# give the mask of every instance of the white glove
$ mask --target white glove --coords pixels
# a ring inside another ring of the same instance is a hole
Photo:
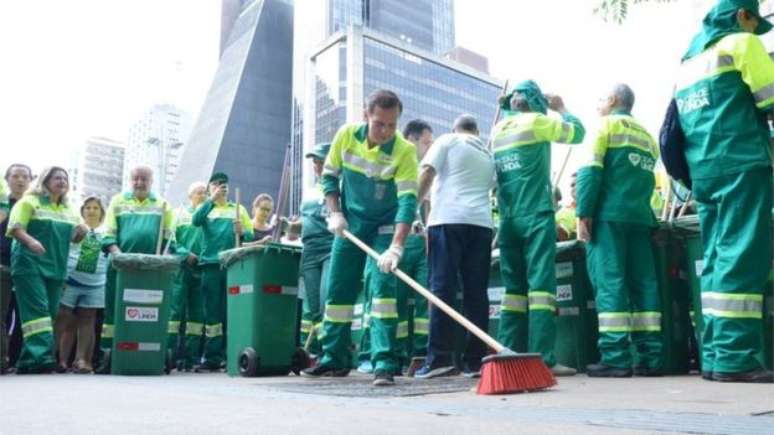
[[[348,229],[348,224],[342,212],[332,212],[328,218],[328,230],[338,236],[343,236],[343,230]]]
[[[398,245],[391,245],[388,250],[381,254],[378,260],[378,266],[381,272],[386,274],[394,271],[397,267],[403,254],[404,248]]]

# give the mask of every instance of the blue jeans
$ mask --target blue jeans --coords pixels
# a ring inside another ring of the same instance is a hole
[[[461,289],[463,294],[463,315],[482,330],[488,331],[489,302],[487,294],[491,264],[492,229],[473,225],[461,224],[449,224],[428,227],[429,248],[428,253],[429,281],[432,292],[450,306],[454,306],[456,293]],[[453,320],[437,307],[431,305],[430,314],[430,326],[428,343],[427,364],[434,368],[453,364],[453,338],[454,325]],[[486,353],[486,345],[472,334],[467,333],[463,361],[467,369],[478,370]]]

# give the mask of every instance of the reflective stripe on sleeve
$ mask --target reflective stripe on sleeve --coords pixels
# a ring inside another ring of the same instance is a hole
[[[34,335],[46,332],[53,332],[51,317],[43,317],[31,321],[22,323],[21,327],[23,338],[27,338]]]
[[[325,309],[325,321],[336,323],[351,323],[353,318],[354,312],[354,305],[336,305],[328,304]]]

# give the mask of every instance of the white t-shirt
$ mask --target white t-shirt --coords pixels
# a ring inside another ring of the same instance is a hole
[[[439,137],[430,148],[420,165],[434,167],[436,172],[431,191],[431,210],[427,226],[450,224],[467,224],[491,228],[493,225],[489,193],[495,186],[495,164],[492,154],[477,136],[466,134],[446,134]]]

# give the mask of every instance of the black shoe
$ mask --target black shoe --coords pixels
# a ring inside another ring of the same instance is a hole
[[[64,374],[69,372],[70,370],[68,367],[60,365],[57,364],[54,369],[54,372],[58,374]]]
[[[722,382],[733,382],[756,383],[774,383],[774,372],[763,369],[757,369],[752,371],[737,373],[733,373],[713,372],[712,376],[715,381]]]
[[[633,372],[635,376],[644,377],[659,377],[663,376],[663,371],[659,368],[637,367],[635,367]]]
[[[377,371],[375,374],[373,383],[371,384],[374,386],[391,386],[395,385],[394,377],[391,373],[384,371]]]
[[[351,369],[347,368],[336,368],[322,365],[318,365],[318,366],[301,371],[301,375],[307,377],[313,378],[326,377],[347,377]]]
[[[587,366],[587,375],[590,377],[603,377],[626,378],[633,376],[632,369],[628,368],[619,368],[613,367],[600,363],[596,364],[592,364]]]
[[[215,373],[219,372],[223,369],[222,364],[218,364],[212,365],[213,364],[201,363],[203,364],[198,364],[193,367],[193,371],[196,373],[207,373],[205,372]]]
[[[701,374],[702,379],[709,381],[714,381],[713,374],[713,372],[711,371],[702,371]]]

